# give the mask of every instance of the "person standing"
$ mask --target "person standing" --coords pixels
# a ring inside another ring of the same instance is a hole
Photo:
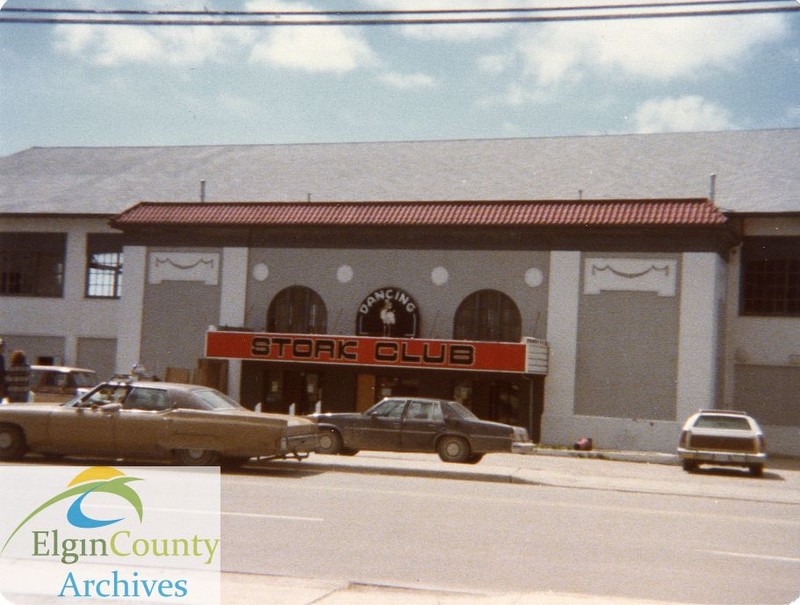
[[[0,338],[0,401],[1,403],[6,396],[6,366],[4,352],[5,354],[5,343],[3,338]]]
[[[24,351],[18,350],[12,353],[10,359],[10,364],[6,371],[6,394],[10,402],[27,402],[29,397],[31,373]]]

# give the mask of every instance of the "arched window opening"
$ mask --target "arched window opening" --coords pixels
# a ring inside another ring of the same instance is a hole
[[[487,289],[475,292],[464,299],[456,312],[454,324],[454,338],[464,340],[510,342],[519,342],[521,338],[521,318],[520,313],[516,305],[510,297],[500,291]]]
[[[271,332],[276,332],[310,334],[327,334],[327,309],[321,297],[313,290],[303,286],[291,286],[278,293],[271,302],[267,317],[267,329]]]

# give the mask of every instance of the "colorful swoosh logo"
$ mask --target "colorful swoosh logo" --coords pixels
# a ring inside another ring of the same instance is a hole
[[[51,506],[63,500],[76,496],[75,500],[70,506],[66,515],[68,522],[75,527],[86,529],[91,529],[107,526],[122,521],[124,517],[113,519],[96,519],[89,516],[83,511],[83,505],[87,497],[95,493],[108,493],[121,497],[133,506],[141,523],[143,516],[143,507],[139,495],[127,484],[134,481],[140,481],[140,478],[126,476],[123,472],[111,467],[98,466],[89,468],[81,472],[72,479],[65,490],[45,502],[28,515],[14,530],[4,544],[0,554],[4,551],[7,545],[20,529],[34,517]]]

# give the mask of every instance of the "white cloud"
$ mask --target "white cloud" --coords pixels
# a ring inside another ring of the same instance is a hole
[[[690,95],[676,98],[651,99],[639,105],[634,115],[635,127],[637,132],[643,133],[718,130],[725,130],[735,127],[731,119],[730,112],[725,108],[705,100],[701,96]]]
[[[535,78],[537,84],[544,86],[558,84],[566,78],[579,78],[588,71],[600,69],[612,73],[620,73],[665,82],[677,78],[700,77],[698,71],[704,68],[733,69],[735,62],[745,56],[756,46],[783,38],[789,33],[786,20],[774,15],[759,15],[740,19],[732,18],[715,18],[655,19],[635,22],[625,21],[550,24],[533,29],[519,29],[517,51],[525,62],[525,72]]]
[[[242,33],[220,28],[189,27],[164,27],[150,28],[131,26],[60,25],[55,28],[55,47],[57,51],[75,56],[96,65],[111,66],[133,63],[161,62],[173,65],[183,65],[221,59],[228,49],[242,41]]]
[[[432,76],[422,73],[416,73],[404,74],[396,72],[391,72],[380,76],[379,80],[392,87],[399,89],[431,88],[436,86],[436,81]]]
[[[262,62],[281,67],[298,69],[310,72],[333,72],[342,73],[373,64],[376,59],[372,49],[357,31],[333,26],[320,26],[313,28],[286,27],[269,33],[265,39],[253,45],[250,55],[251,62]]]
[[[230,61],[246,55],[252,62],[311,72],[347,72],[373,63],[377,59],[359,29],[323,25],[311,27],[278,26],[269,28],[195,26],[191,27],[168,27],[63,25],[55,27],[55,46],[57,50],[97,65],[110,66],[137,63],[160,63],[179,65]],[[314,10],[313,6],[307,3],[260,0],[247,3],[245,9],[253,11],[283,11]],[[203,8],[201,3],[194,8]]]
[[[458,42],[495,39],[507,35],[508,27],[504,25],[478,24],[463,24],[435,25],[426,24],[414,25],[403,25],[391,26],[407,37],[419,40],[434,40]],[[412,10],[416,9],[431,10],[452,10],[483,9],[490,8],[484,0],[439,0],[433,4],[429,2],[422,5],[410,3],[406,0],[364,0],[364,4],[375,10]],[[454,14],[449,17],[456,19],[475,15],[464,15]],[[424,15],[417,15],[416,18],[424,18]],[[434,17],[441,15],[430,15]]]

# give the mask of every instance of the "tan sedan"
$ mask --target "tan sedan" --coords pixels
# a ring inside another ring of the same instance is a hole
[[[203,386],[159,382],[111,381],[101,384],[83,397],[59,406],[32,406],[25,404],[0,405],[0,460],[18,460],[29,452],[51,455],[72,455],[117,458],[170,460],[179,465],[239,465],[251,458],[305,457],[318,446],[318,427],[316,421],[287,415],[256,413],[246,409],[219,391]]]

